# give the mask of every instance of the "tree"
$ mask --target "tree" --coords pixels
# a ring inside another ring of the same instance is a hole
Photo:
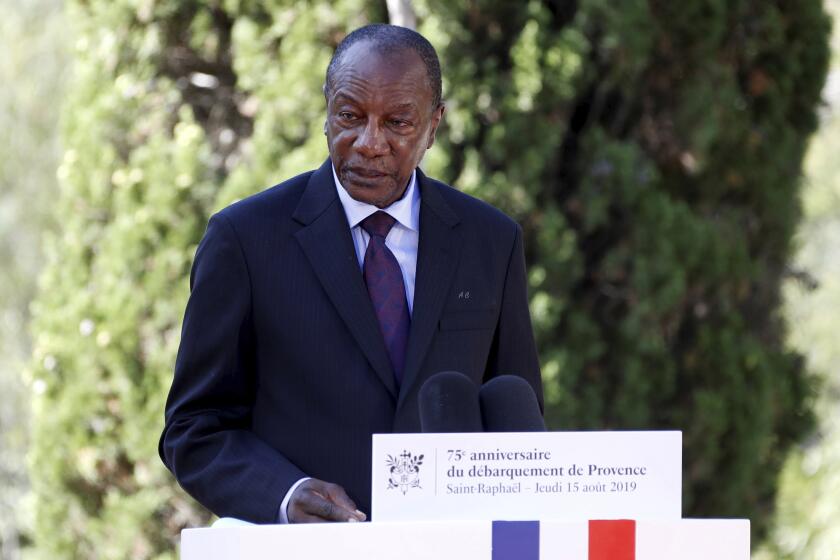
[[[127,0],[93,0],[71,3],[67,10],[76,38],[74,80],[64,108],[63,138],[67,147],[58,173],[63,190],[54,210],[63,230],[46,241],[47,262],[34,310],[35,342],[33,376],[45,390],[35,398],[32,482],[36,495],[37,551],[47,558],[174,558],[179,529],[207,522],[208,515],[180,490],[157,457],[157,442],[188,289],[187,275],[196,246],[211,211],[322,159],[323,98],[318,93],[330,53],[347,29],[384,16],[361,2],[313,2],[303,8],[284,2],[163,1],[143,4]]]
[[[779,315],[779,291],[800,211],[798,197],[803,149],[816,124],[815,113],[828,62],[828,20],[820,2],[589,2],[528,2],[526,11],[511,2],[417,3],[421,28],[443,44],[450,110],[435,168],[444,178],[509,210],[525,225],[531,274],[532,308],[539,339],[550,422],[554,428],[678,428],[684,431],[684,513],[691,515],[751,517],[756,537],[764,533],[781,463],[789,447],[810,429],[813,385],[799,355],[785,348],[785,326]]]
[[[526,226],[533,312],[541,349],[550,423],[556,428],[673,427],[685,429],[685,510],[689,515],[750,515],[760,531],[784,451],[809,427],[809,380],[798,357],[781,344],[785,326],[777,317],[779,285],[799,212],[796,197],[802,150],[815,125],[814,111],[825,72],[827,20],[819,1],[763,3],[698,0],[687,3],[594,0],[509,2],[417,0],[414,5],[420,29],[441,50],[448,123],[424,166],[434,174],[506,209]],[[172,558],[179,528],[205,522],[208,516],[178,490],[157,459],[156,441],[177,344],[192,255],[210,212],[320,162],[324,156],[322,76],[333,48],[349,29],[388,17],[383,3],[358,0],[298,3],[280,0],[176,1],[76,0],[70,11],[77,28],[76,78],[64,111],[67,150],[59,172],[63,189],[56,211],[64,230],[47,244],[49,258],[36,308],[34,375],[47,387],[36,403],[33,479],[38,498],[39,548],[47,557]]]
[[[786,315],[791,325],[789,336],[793,346],[804,354],[809,367],[820,374],[821,389],[817,403],[818,429],[789,456],[780,478],[774,527],[761,559],[815,560],[834,557],[840,548],[840,526],[834,521],[840,512],[836,497],[840,491],[840,472],[836,467],[840,459],[840,350],[837,344],[838,320],[837,311],[840,307],[840,171],[835,163],[840,144],[840,90],[836,78],[840,64],[840,28],[835,26],[833,32],[833,54],[832,75],[824,90],[825,104],[820,113],[820,130],[812,142],[805,161],[806,179],[803,192],[804,217],[797,232],[796,255],[794,261],[798,274],[786,282],[784,293]],[[832,0],[826,4],[836,22],[840,16],[840,0]]]

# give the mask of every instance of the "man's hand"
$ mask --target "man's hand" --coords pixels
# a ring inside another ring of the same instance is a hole
[[[333,522],[357,522],[366,520],[366,515],[357,509],[355,504],[348,496],[341,486],[316,479],[309,479],[299,485],[291,496],[287,509],[287,519],[292,523]]]

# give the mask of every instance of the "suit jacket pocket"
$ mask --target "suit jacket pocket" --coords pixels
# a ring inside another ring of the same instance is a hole
[[[439,330],[443,331],[460,330],[473,330],[492,329],[495,325],[496,314],[495,310],[489,309],[483,310],[470,310],[449,312],[442,315],[439,322]]]

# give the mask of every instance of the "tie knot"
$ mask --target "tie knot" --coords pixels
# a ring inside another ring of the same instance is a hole
[[[382,211],[378,211],[363,220],[360,225],[369,235],[385,238],[396,221],[392,216]]]

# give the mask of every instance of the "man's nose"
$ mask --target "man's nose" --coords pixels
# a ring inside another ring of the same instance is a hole
[[[364,128],[357,137],[354,144],[359,153],[365,157],[372,158],[387,155],[390,151],[385,132],[374,119],[369,119]]]

